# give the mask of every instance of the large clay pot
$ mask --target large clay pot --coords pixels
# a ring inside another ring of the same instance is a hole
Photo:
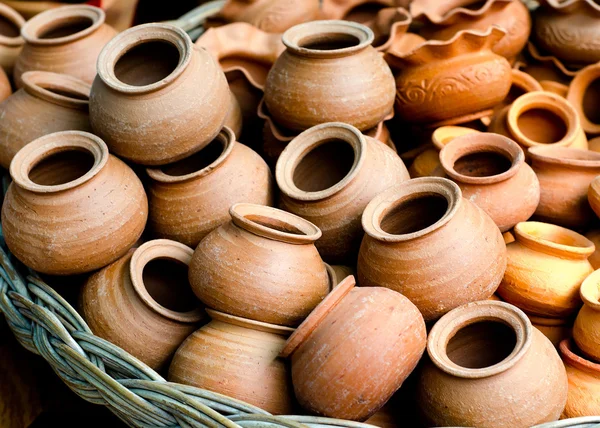
[[[587,133],[591,135],[596,135],[600,134],[600,115],[598,112],[598,105],[600,105],[600,63],[589,66],[579,71],[570,84],[567,94],[567,99],[574,107],[578,113],[581,123],[582,129]],[[598,25],[600,25],[600,15],[599,13]],[[600,30],[598,34],[600,37]]]
[[[560,353],[566,369],[568,380],[568,396],[566,406],[562,415],[563,418],[574,418],[586,416],[596,416],[600,414],[600,365],[585,358],[580,355],[580,351],[570,339],[564,339],[560,345]]]
[[[594,251],[594,244],[582,235],[559,226],[537,222],[523,222],[516,225],[514,229],[515,241],[507,245],[508,263],[504,277],[497,292],[502,299],[517,306],[529,314],[550,318],[566,317],[577,311],[582,304],[579,295],[579,288],[582,282],[593,270],[587,259]]]
[[[187,268],[193,253],[192,249],[182,244],[168,240],[154,240],[145,243],[108,266],[90,276],[81,290],[80,299],[81,313],[94,334],[120,347],[156,370],[162,369],[170,360],[179,346],[198,326],[203,317],[203,312],[189,285],[187,277]]]
[[[37,15],[24,25],[21,32],[25,44],[15,64],[13,77],[17,88],[23,87],[22,74],[28,71],[48,71],[63,74],[69,74],[91,84],[96,75],[96,62],[101,50],[117,33],[113,28],[105,24],[105,14],[103,10],[94,6],[82,5],[70,5],[48,10]]]
[[[373,287],[355,288],[354,277],[350,276],[340,283],[297,329],[289,339],[282,353],[285,358],[291,356],[292,378],[295,394],[301,405],[310,412],[329,417],[362,421],[367,419],[383,406],[413,370],[424,352],[426,339],[425,323],[417,308],[404,296],[391,290]]]
[[[293,131],[302,131],[319,124],[329,122],[343,122],[354,126],[362,131],[373,127],[383,120],[393,109],[394,97],[394,78],[391,71],[379,53],[371,45],[375,36],[369,28],[357,23],[344,21],[315,21],[293,27],[282,36],[287,49],[279,57],[269,72],[265,88],[265,104],[276,123]]]
[[[21,29],[25,23],[25,19],[16,11],[3,3],[0,3],[0,65],[8,75],[12,75],[15,62],[20,53],[24,43],[21,33]]]
[[[573,327],[573,338],[577,346],[587,357],[596,362],[600,362],[600,271],[595,271],[583,281],[580,290],[580,296],[584,304],[578,314]]]
[[[426,321],[435,320],[447,312],[467,302],[487,299],[495,292],[506,267],[506,247],[501,233],[491,218],[482,210],[463,196],[458,185],[444,178],[428,177],[411,180],[382,192],[370,202],[363,213],[362,224],[366,233],[360,248],[357,267],[358,281],[361,286],[381,286],[400,292],[411,300],[420,310]]]
[[[232,206],[230,210],[231,220],[209,233],[196,248],[190,267],[190,282],[195,293],[208,307],[230,314],[268,323],[290,326],[297,326],[325,296],[329,290],[329,281],[326,268],[314,244],[321,235],[320,230],[313,224],[295,215],[273,208],[252,204],[243,203]]]
[[[142,184],[133,171],[123,162],[109,153],[106,144],[99,138],[89,133],[78,131],[65,131],[47,135],[32,142],[19,151],[12,161],[10,171],[13,182],[8,188],[2,209],[2,226],[5,240],[11,252],[28,267],[43,273],[59,275],[70,275],[88,272],[101,268],[123,256],[136,242],[144,229],[148,213],[148,203]]]
[[[50,133],[69,130],[91,131],[88,114],[90,85],[72,76],[40,71],[26,72],[22,77],[23,87],[0,104],[0,115],[2,119],[0,123],[0,165],[8,170],[12,159],[21,148],[35,139]]]
[[[112,152],[134,162],[146,165],[162,165],[182,159],[198,151],[212,141],[222,128],[230,105],[230,95],[224,74],[213,57],[203,49],[194,47],[188,35],[180,28],[165,24],[144,24],[127,30],[116,37],[103,49],[98,59],[98,75],[94,81],[90,97],[90,121],[95,133],[105,140]]]
[[[429,357],[423,365],[418,388],[417,401],[427,426],[528,427],[541,423],[557,420],[565,407],[568,386],[566,372],[558,353],[552,344],[543,334],[533,327],[525,314],[517,308],[509,304],[495,301],[481,301],[465,305],[447,314],[434,325],[428,336],[427,349]]]
[[[315,244],[321,255],[327,262],[355,261],[362,237],[361,217],[365,207],[377,194],[394,185],[410,179],[407,169],[398,155],[379,141],[363,135],[353,126],[341,123],[327,123],[310,128],[291,141],[278,159],[276,170],[276,178],[280,191],[280,207],[313,223],[322,231],[322,236]]]
[[[295,330],[291,328],[246,319],[207,309],[208,313],[212,320],[188,337],[178,349],[170,366],[168,377],[170,381],[202,388],[244,401],[274,414],[294,414],[294,401],[290,374],[284,360],[278,357],[286,342],[287,337]]]
[[[594,229],[585,233],[585,237],[589,239],[590,241],[594,243],[596,249],[592,255],[588,259],[594,270],[600,269],[600,229]]]
[[[458,184],[464,197],[477,205],[491,217],[502,233],[511,229],[519,222],[528,220],[537,208],[540,197],[540,185],[535,174],[529,165],[525,163],[525,154],[518,144],[506,137],[491,133],[476,133],[462,136],[455,139],[443,148],[440,153],[440,162],[447,175]]]
[[[566,318],[550,318],[528,315],[532,325],[545,335],[553,344],[558,349],[560,342],[565,339],[571,337],[574,321],[572,317]]]

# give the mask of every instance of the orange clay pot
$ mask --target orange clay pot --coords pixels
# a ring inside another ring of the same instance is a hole
[[[595,271],[586,278],[583,282],[580,289],[580,295],[584,304],[578,314],[573,327],[573,338],[578,348],[590,359],[596,362],[600,362],[600,271]]]
[[[571,83],[568,90],[567,99],[575,108],[579,116],[583,130],[590,135],[596,135],[600,134],[600,115],[598,112],[598,105],[600,105],[600,63],[589,66],[579,71]],[[600,13],[599,15],[598,25],[600,25]]]
[[[0,65],[8,75],[12,75],[15,62],[21,51],[24,44],[24,40],[21,36],[21,29],[25,23],[25,19],[20,14],[10,7],[0,2]]]
[[[349,266],[337,265],[330,265],[325,263],[329,279],[330,285],[330,291],[336,286],[349,275],[355,276],[356,272],[355,269]]]
[[[564,84],[557,82],[546,80],[542,80],[539,82],[543,90],[554,93],[561,96],[561,97],[566,98],[568,94],[568,86]]]
[[[548,318],[528,315],[532,325],[545,335],[553,344],[558,349],[560,342],[565,339],[571,337],[573,326],[573,317],[565,318]]]
[[[8,77],[2,68],[0,68],[0,102],[5,100],[6,99],[12,94],[12,90],[10,81],[9,81]]]
[[[594,270],[600,269],[600,229],[595,229],[588,231],[584,236],[594,243],[596,250],[588,259]]]
[[[600,137],[596,137],[588,141],[588,149],[595,152],[600,152]]]
[[[592,209],[598,218],[600,215],[600,179],[596,178],[591,182],[588,192],[588,201]]]
[[[564,339],[560,345],[560,353],[567,373],[568,381],[568,396],[566,406],[562,415],[563,418],[574,418],[588,416],[597,416],[600,412],[600,364],[591,361],[580,355],[581,352],[570,339]]]

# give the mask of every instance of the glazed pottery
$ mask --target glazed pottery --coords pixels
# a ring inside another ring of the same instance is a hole
[[[294,402],[290,374],[284,360],[278,357],[286,342],[286,338],[294,331],[290,328],[246,319],[207,309],[208,313],[212,320],[188,337],[178,349],[170,366],[168,377],[170,381],[193,386],[222,394],[254,405],[273,414],[293,414]]]
[[[177,162],[158,168],[146,169],[150,179],[148,185],[149,211],[149,227],[156,236],[175,240],[195,248],[205,235],[230,219],[229,209],[234,203],[247,202],[265,205],[273,205],[273,180],[268,167],[258,154],[247,147],[235,141],[235,136],[229,128],[225,127],[210,144],[192,156]]]
[[[581,70],[574,78],[569,87],[567,95],[567,99],[575,108],[579,115],[582,127],[585,132],[592,135],[596,135],[600,134],[600,115],[597,108],[600,104],[600,63],[589,66]],[[597,25],[600,25],[600,13]],[[600,30],[598,34],[600,37]]]
[[[506,32],[498,27],[491,27],[485,32],[462,30],[448,41],[429,41],[408,52],[400,53],[390,49],[386,54],[387,61],[398,70],[396,74],[396,114],[404,121],[434,127],[464,123],[489,115],[492,108],[507,97],[511,84],[511,69],[508,61],[491,50]]]
[[[22,77],[23,87],[0,104],[0,115],[2,119],[0,123],[0,165],[5,168],[9,168],[11,160],[22,147],[39,137],[55,132],[69,130],[91,131],[88,114],[90,85],[72,76],[40,71],[26,72]]]
[[[22,50],[16,61],[13,76],[16,85],[19,89],[23,85],[22,74],[28,71],[48,71],[63,74],[68,74],[91,84],[96,75],[96,63],[100,52],[103,48],[117,33],[113,28],[105,24],[105,14],[103,10],[94,6],[82,5],[70,5],[48,10],[37,15],[26,23],[22,28],[21,34],[25,42]]]
[[[594,243],[596,249],[592,255],[588,259],[594,270],[600,269],[600,229],[594,229],[587,232],[584,236]]]
[[[580,296],[584,304],[578,314],[573,327],[573,338],[577,346],[587,357],[596,362],[600,362],[600,271],[595,271],[586,278],[583,282],[580,289]]]
[[[145,243],[106,267],[90,276],[81,290],[80,299],[81,313],[94,334],[118,346],[151,367],[157,370],[163,368],[170,360],[179,346],[198,326],[203,317],[203,312],[189,285],[187,277],[187,268],[193,253],[192,249],[182,244],[168,240],[154,240]]]
[[[2,209],[2,228],[6,243],[11,252],[27,266],[39,272],[56,275],[70,275],[88,272],[101,268],[123,256],[142,234],[148,214],[148,203],[142,184],[133,171],[124,163],[108,152],[108,148],[101,139],[89,133],[78,131],[65,131],[46,135],[28,144],[18,152],[11,163],[10,172],[13,181],[7,191]]]
[[[508,264],[504,276],[497,292],[503,300],[515,305],[529,314],[549,318],[567,317],[577,311],[581,305],[579,294],[579,288],[582,282],[593,270],[587,259],[594,251],[594,244],[582,235],[560,226],[538,222],[521,222],[514,227],[515,242],[507,244]]]
[[[489,215],[503,233],[513,228],[515,224],[529,219],[536,209],[540,199],[540,185],[535,173],[529,165],[525,163],[524,151],[512,140],[499,134],[487,133],[473,133],[456,138],[441,150],[439,158],[445,173],[458,184],[464,197],[478,206]]]
[[[495,292],[506,267],[506,247],[499,229],[486,213],[463,196],[457,184],[444,178],[428,177],[411,180],[382,192],[369,203],[362,216],[362,224],[365,231],[358,258],[358,281],[361,286],[377,286],[389,288],[406,296],[419,308],[426,321],[435,320],[447,312],[467,302],[487,299]]]
[[[212,56],[203,49],[194,47],[188,35],[180,28],[165,24],[145,24],[134,27],[119,34],[103,49],[98,59],[98,75],[93,83],[90,98],[90,120],[94,132],[105,140],[112,152],[133,162],[148,165],[162,165],[188,157],[210,143],[221,130],[230,106],[230,95],[224,74]]]
[[[532,325],[545,335],[553,344],[557,349],[561,341],[571,337],[573,326],[573,320],[571,317],[567,318],[550,318],[528,315]]]
[[[398,155],[379,141],[365,136],[352,126],[341,123],[327,123],[310,128],[291,141],[281,155],[277,163],[275,176],[280,192],[280,207],[313,223],[321,230],[322,236],[315,244],[324,260],[331,262],[349,261],[354,262],[363,234],[361,226],[361,216],[366,206],[376,195],[390,187],[410,179],[407,169]]]
[[[588,189],[593,179],[600,174],[600,153],[564,147],[544,146],[530,147],[528,152],[532,162],[532,167],[539,179],[541,192],[540,202],[535,213],[535,217],[543,221],[576,229],[585,227],[595,217],[588,202]]]
[[[20,53],[24,43],[21,33],[21,29],[25,23],[25,19],[16,11],[3,3],[0,3],[0,65],[8,75],[12,75],[15,62]]]
[[[562,415],[563,418],[573,418],[587,416],[595,416],[600,414],[600,365],[581,356],[573,341],[566,339],[560,343],[560,353],[566,369],[568,380],[568,396],[566,406]]]
[[[525,314],[517,308],[504,302],[482,301],[467,304],[450,312],[437,322],[428,335],[427,348],[429,357],[423,365],[418,387],[417,401],[426,426],[517,427],[529,427],[545,422],[557,420],[565,407],[568,386],[566,372],[558,353],[550,341],[539,331],[533,327]]]
[[[325,266],[314,244],[322,232],[313,224],[297,216],[274,208],[246,203],[232,205],[230,210],[231,220],[209,233],[200,243],[194,253],[189,272],[191,285],[198,298],[209,307],[233,315],[274,324],[290,326],[297,326],[325,296],[329,289],[329,280]]]
[[[383,120],[392,110],[394,101],[394,79],[391,71],[379,53],[371,45],[375,36],[369,28],[357,23],[344,21],[316,21],[296,26],[285,32],[282,39],[287,49],[279,57],[269,72],[265,88],[265,105],[276,123],[292,131],[302,131],[319,124],[329,122],[343,122],[354,126],[362,131],[373,127]]]
[[[600,179],[597,177],[592,181],[588,190],[588,201],[590,205],[596,216],[600,217]]]
[[[363,421],[367,419],[383,406],[404,381],[416,366],[425,348],[426,332],[423,318],[415,306],[405,297],[391,290],[374,287],[355,288],[355,278],[350,276],[340,283],[297,329],[290,337],[281,355],[285,357],[291,357],[292,377],[295,395],[301,405],[310,412],[334,418]]]

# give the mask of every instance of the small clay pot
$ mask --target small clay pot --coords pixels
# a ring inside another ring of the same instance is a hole
[[[567,100],[573,105],[579,116],[583,130],[590,135],[596,135],[600,134],[600,114],[598,114],[598,105],[600,105],[600,63],[589,66],[579,71],[570,84],[567,95]],[[598,24],[600,24],[600,12],[599,14]]]
[[[580,290],[580,296],[584,304],[578,314],[573,327],[573,338],[577,346],[587,357],[596,362],[600,362],[600,271],[595,271],[582,282]]]
[[[425,323],[417,308],[405,297],[391,290],[373,287],[355,288],[354,277],[350,276],[340,283],[297,329],[290,337],[281,355],[285,357],[291,357],[292,377],[295,395],[301,405],[309,412],[335,418],[362,421],[367,419],[380,409],[399,388],[416,366],[425,349],[426,335]]]
[[[437,322],[428,334],[427,349],[429,357],[423,365],[418,388],[417,401],[426,426],[528,427],[558,419],[566,404],[568,387],[566,372],[558,353],[550,341],[539,331],[533,327],[525,314],[517,308],[504,302],[482,301],[467,304],[448,313]]]
[[[120,347],[154,369],[159,370],[165,367],[179,346],[199,325],[204,316],[200,304],[191,291],[187,277],[187,268],[193,253],[192,249],[182,244],[168,240],[154,240],[145,243],[108,266],[90,276],[81,290],[79,303],[82,315],[94,334]]]
[[[2,227],[6,243],[12,253],[27,266],[39,272],[56,275],[73,275],[92,271],[103,267],[123,256],[134,244],[143,233],[148,213],[148,203],[142,184],[131,168],[108,152],[106,144],[99,138],[89,133],[78,131],[65,131],[46,135],[28,144],[18,152],[11,163],[10,172],[13,181],[7,191],[2,209]]]
[[[313,224],[295,215],[269,207],[245,203],[230,207],[231,220],[209,233],[196,248],[189,271],[191,285],[197,297],[209,307],[233,315],[274,324],[290,326],[297,326],[329,292],[329,281],[326,268],[314,244],[322,232]]]
[[[282,209],[295,214],[315,224],[322,232],[322,236],[315,244],[324,260],[331,262],[354,261],[363,235],[361,224],[362,213],[372,198],[389,187],[410,179],[407,169],[398,155],[379,141],[365,136],[353,126],[341,123],[326,123],[311,128],[301,134],[289,143],[279,158],[276,169],[276,181],[281,192],[279,204]]]
[[[194,248],[211,231],[230,219],[229,209],[234,203],[247,202],[263,205],[273,205],[273,181],[269,168],[259,155],[247,147],[235,141],[235,136],[229,128],[225,127],[210,144],[192,156],[177,162],[158,168],[146,169],[151,181],[147,184],[150,210],[149,219],[150,230],[158,237],[176,240]]]
[[[463,196],[457,184],[444,178],[428,177],[411,180],[382,192],[369,203],[362,216],[362,223],[365,233],[359,253],[357,270],[359,285],[364,286],[377,286],[389,288],[406,296],[419,308],[426,321],[435,320],[447,312],[467,302],[487,299],[495,292],[506,267],[506,247],[499,229],[486,213]]]
[[[96,63],[101,50],[117,33],[113,28],[105,24],[105,14],[103,10],[97,7],[86,5],[70,5],[47,10],[32,18],[22,27],[21,35],[25,42],[22,50],[15,64],[13,76],[17,88],[23,87],[22,74],[28,71],[48,71],[63,74],[68,74],[91,84],[96,75]]]
[[[560,352],[567,374],[569,385],[567,402],[562,415],[563,418],[574,418],[588,416],[597,416],[600,412],[600,364],[591,361],[580,355],[580,351],[570,339],[565,339],[560,344]]]
[[[532,325],[545,335],[553,344],[558,349],[560,342],[563,340],[571,337],[573,326],[573,317],[565,318],[550,318],[528,315]]]
[[[560,226],[538,222],[521,222],[514,227],[515,242],[507,244],[508,264],[504,276],[497,292],[503,300],[515,305],[529,314],[550,318],[562,318],[567,317],[577,311],[581,305],[579,294],[579,288],[582,282],[593,270],[587,259],[594,251],[594,244],[582,235]]]
[[[394,100],[394,78],[391,71],[381,56],[371,45],[374,39],[373,31],[363,25],[346,21],[315,21],[293,27],[282,36],[287,49],[279,57],[269,72],[265,88],[265,104],[277,124],[296,132],[302,131],[319,124],[329,122],[343,122],[354,126],[362,131],[374,127],[392,111]]]
[[[25,23],[25,19],[15,10],[4,3],[0,3],[0,65],[8,75],[12,75],[15,62],[21,51],[24,44],[24,40],[21,36],[21,29]]]
[[[588,190],[588,201],[592,209],[598,218],[600,215],[600,180],[597,176],[591,183]]]
[[[0,165],[8,170],[12,159],[21,148],[30,142],[42,136],[55,132],[69,130],[91,131],[88,114],[90,85],[72,76],[40,71],[32,71],[23,74],[22,81],[24,86],[0,104],[0,115],[2,119],[0,123]]]
[[[170,366],[168,377],[169,381],[193,386],[222,394],[248,403],[274,414],[294,414],[294,401],[290,374],[284,360],[278,357],[286,342],[287,337],[295,330],[291,328],[246,319],[207,309],[211,321],[189,336],[178,349]]]
[[[592,255],[588,259],[594,270],[600,269],[600,229],[594,229],[585,233],[585,237],[589,239],[590,241],[594,243],[596,249]]]
[[[144,24],[129,29],[121,33],[107,44],[98,58],[98,75],[93,84],[90,97],[90,121],[95,133],[105,140],[112,152],[131,161],[145,165],[163,165],[188,157],[210,143],[222,128],[230,107],[230,94],[224,74],[212,56],[203,49],[194,47],[188,35],[180,28],[165,24]]]
[[[540,202],[535,212],[536,218],[543,221],[575,229],[580,229],[586,227],[595,218],[588,202],[588,190],[592,181],[600,174],[600,153],[564,147],[544,146],[530,147],[528,152],[532,162],[532,167],[539,180],[541,192]]]

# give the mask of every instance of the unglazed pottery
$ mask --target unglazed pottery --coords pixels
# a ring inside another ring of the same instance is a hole
[[[600,362],[600,271],[595,271],[586,278],[583,282],[580,289],[580,296],[584,303],[575,320],[573,328],[573,338],[577,346],[587,357],[596,362]]]
[[[117,33],[113,28],[105,24],[105,14],[103,10],[94,6],[82,5],[70,5],[48,10],[37,15],[26,23],[23,27],[21,33],[25,43],[21,52],[15,64],[13,76],[16,86],[20,88],[23,84],[21,76],[28,71],[47,71],[71,75],[91,84],[96,75],[96,63],[100,52],[103,48]]]
[[[597,108],[600,104],[600,63],[598,63],[587,67],[578,72],[568,88],[567,99],[574,107],[578,113],[583,130],[587,133],[592,135],[596,135],[600,134],[600,115]],[[600,13],[597,25],[600,25]],[[600,31],[598,33],[600,37]]]
[[[546,52],[542,51],[531,42],[527,43],[527,52],[532,59],[537,63],[535,67],[529,67],[524,71],[529,72],[537,67],[537,70],[531,74],[539,80],[537,73],[549,74],[551,80],[563,83],[568,83],[577,73],[580,70],[581,66],[571,66],[564,64],[561,59]]]
[[[208,313],[212,320],[188,337],[178,349],[170,366],[168,377],[170,381],[193,386],[222,394],[254,405],[273,414],[292,414],[294,410],[294,400],[289,370],[283,359],[278,357],[286,342],[287,337],[295,330],[291,328],[246,319],[207,309]]]
[[[530,427],[537,424],[557,420],[560,416],[567,400],[567,376],[560,357],[551,342],[539,331],[533,327],[525,314],[514,306],[503,302],[481,301],[467,304],[450,312],[438,321],[429,333],[427,343],[428,359],[424,362],[418,385],[417,401],[426,426],[517,427]]]
[[[326,267],[330,283],[330,291],[349,275],[355,276],[356,273],[355,269],[349,266],[337,265],[330,265],[326,263]]]
[[[188,35],[180,28],[165,24],[144,24],[129,29],[115,37],[102,51],[98,59],[98,75],[93,83],[90,98],[90,120],[94,132],[105,140],[112,152],[136,163],[147,165],[162,165],[182,159],[198,151],[211,142],[221,130],[230,106],[230,94],[224,74],[213,57],[204,49],[194,47]]]
[[[297,326],[325,296],[329,290],[329,281],[326,268],[314,244],[322,232],[313,224],[295,215],[270,207],[245,203],[233,205],[230,210],[231,220],[209,233],[200,243],[194,253],[189,272],[191,285],[198,298],[209,307],[229,314],[264,322],[289,326]]]
[[[30,142],[44,135],[59,131],[72,130],[91,131],[88,114],[90,85],[72,76],[40,71],[26,72],[22,77],[23,87],[0,104],[0,162],[1,167],[8,169],[12,159],[21,148]]]
[[[600,412],[600,364],[594,362],[587,359],[580,355],[580,351],[570,339],[564,339],[560,345],[560,353],[565,366],[568,379],[568,396],[566,406],[562,415],[563,418],[574,418],[586,416],[597,416]]]
[[[595,152],[600,152],[600,137],[596,137],[588,141],[588,149]]]
[[[361,286],[377,286],[389,288],[405,295],[419,308],[426,321],[435,320],[447,312],[467,302],[487,299],[495,292],[506,267],[506,249],[501,232],[491,218],[481,209],[464,197],[457,184],[444,178],[427,177],[411,180],[382,192],[369,203],[362,216],[362,224],[365,231],[358,258],[358,281]]]
[[[350,276],[340,283],[297,329],[290,337],[282,353],[285,358],[291,356],[292,378],[295,395],[301,405],[309,412],[335,418],[363,421],[367,419],[383,406],[404,381],[416,366],[425,348],[426,336],[425,323],[417,308],[405,297],[391,290],[374,287],[355,287],[354,277]]]
[[[600,215],[600,178],[596,177],[592,181],[588,190],[588,201],[592,209],[598,218]]]
[[[21,29],[25,23],[25,19],[16,11],[3,3],[0,3],[0,65],[8,75],[12,75],[15,62],[23,47],[24,41],[21,35]]]
[[[154,240],[145,243],[108,266],[90,276],[82,288],[79,301],[81,312],[88,325],[94,334],[118,346],[154,369],[162,369],[170,360],[179,346],[198,326],[203,317],[203,312],[189,285],[187,277],[187,268],[193,253],[192,249],[182,244],[168,240]]]
[[[13,182],[8,188],[2,209],[2,225],[4,237],[11,252],[27,266],[39,272],[56,275],[69,275],[89,272],[105,266],[123,256],[136,242],[144,229],[148,213],[148,203],[142,184],[133,171],[123,162],[108,152],[108,148],[101,139],[89,133],[78,131],[65,131],[46,135],[30,143],[18,152],[11,163],[10,172]]]
[[[508,262],[506,271],[497,292],[503,300],[515,305],[529,314],[551,318],[567,317],[577,311],[581,305],[579,294],[579,288],[584,279],[594,270],[587,259],[594,251],[594,244],[582,235],[565,228],[550,224],[530,221],[517,224],[514,229],[515,241],[507,245]]]
[[[592,255],[588,259],[594,270],[600,269],[600,229],[593,229],[585,233],[585,237],[589,239],[590,241],[594,243],[596,249]]]
[[[554,93],[561,96],[561,97],[566,98],[568,94],[568,86],[559,82],[552,81],[548,80],[542,80],[539,82],[543,90]]]
[[[3,101],[9,97],[12,93],[12,91],[11,84],[7,75],[4,69],[0,68],[0,102]]]
[[[353,126],[341,123],[327,123],[310,128],[291,141],[279,158],[276,169],[276,181],[281,192],[279,204],[282,209],[295,214],[315,224],[322,231],[322,236],[315,244],[324,260],[330,262],[355,261],[362,237],[361,217],[365,207],[376,195],[390,187],[410,179],[407,169],[398,155],[379,141],[363,135]]]
[[[265,104],[276,123],[293,131],[302,131],[319,124],[329,122],[343,122],[354,126],[362,131],[373,127],[383,120],[392,110],[394,101],[394,78],[390,69],[379,53],[371,45],[374,38],[373,32],[366,26],[352,22],[342,21],[315,21],[296,26],[285,32],[282,39],[287,49],[279,57],[269,72],[265,88]]]
[[[573,328],[573,317],[565,318],[550,318],[528,315],[532,325],[545,335],[553,344],[558,349],[560,342],[565,339],[571,337]]]
[[[372,20],[382,9],[391,7],[396,5],[403,6],[398,0],[377,0],[373,1],[369,0],[323,0],[322,5],[322,15],[328,19],[334,19],[338,20],[343,19],[357,22],[361,22]]]

